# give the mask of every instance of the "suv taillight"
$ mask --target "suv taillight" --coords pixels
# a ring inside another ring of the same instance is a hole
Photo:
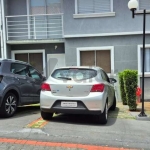
[[[105,88],[104,84],[97,84],[93,85],[93,86],[90,92],[103,92],[104,90],[104,86]]]
[[[46,83],[43,83],[41,86],[41,90],[46,91],[51,91],[50,85]]]
[[[4,76],[0,75],[0,83],[2,81],[3,77]]]

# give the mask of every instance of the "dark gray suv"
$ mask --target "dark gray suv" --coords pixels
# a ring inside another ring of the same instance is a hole
[[[33,67],[29,64],[25,62],[15,60],[5,59],[0,59],[0,115],[4,117],[9,117],[13,116],[16,111],[17,107],[18,106],[32,104],[39,103],[40,99],[40,96],[41,84],[45,79],[40,72],[39,72]]]

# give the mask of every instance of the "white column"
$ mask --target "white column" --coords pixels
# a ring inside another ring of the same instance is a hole
[[[30,13],[30,1],[28,0],[26,0],[27,10],[27,16],[28,30],[28,38],[29,40],[31,36],[30,35],[30,15],[29,17]]]
[[[3,43],[3,39],[2,28],[1,29],[2,25],[2,13],[1,8],[2,4],[1,6],[1,0],[0,3],[0,28],[1,42],[1,58],[4,58]]]
[[[7,58],[7,54],[6,43],[6,29],[5,16],[5,9],[4,0],[1,0],[1,7],[2,21],[2,31],[3,45],[3,58]]]

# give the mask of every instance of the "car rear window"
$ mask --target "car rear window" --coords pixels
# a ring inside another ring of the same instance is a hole
[[[72,68],[74,69],[70,68],[66,68],[68,69],[57,69],[53,72],[51,76],[54,78],[62,80],[64,79],[69,80],[84,80],[92,78],[96,76],[97,75],[97,71],[92,69],[88,69],[74,68],[76,69]]]

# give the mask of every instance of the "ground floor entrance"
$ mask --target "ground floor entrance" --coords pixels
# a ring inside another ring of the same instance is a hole
[[[36,68],[39,72],[44,73],[45,61],[44,62],[45,58],[45,51],[43,50],[28,50],[22,51],[22,50],[20,51],[12,51],[12,57],[13,59],[22,61],[30,63],[32,66]]]

